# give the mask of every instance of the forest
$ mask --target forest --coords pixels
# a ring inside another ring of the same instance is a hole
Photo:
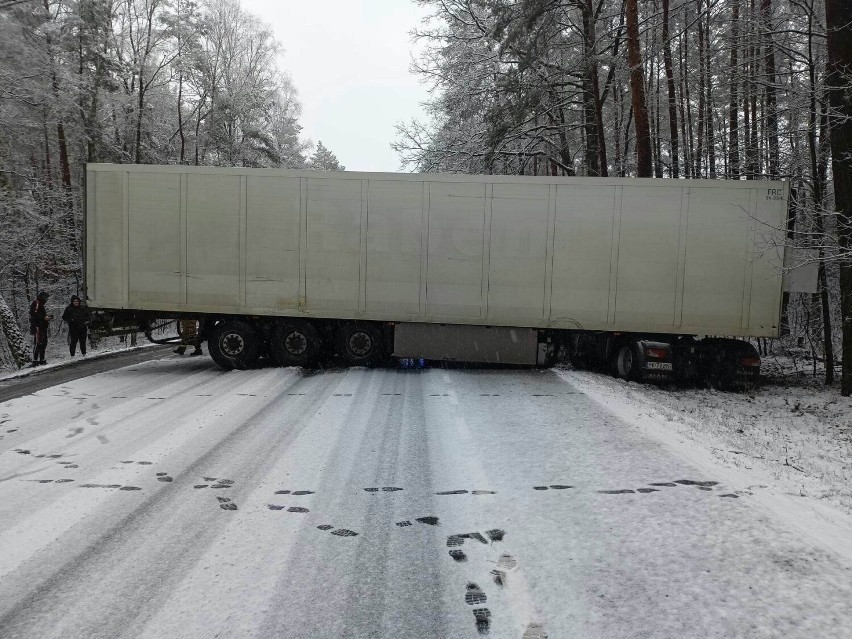
[[[785,304],[784,338],[761,348],[794,348],[807,353],[830,385],[838,368],[841,394],[852,395],[852,2],[840,0],[417,0],[431,15],[413,34],[414,70],[430,88],[425,119],[400,122],[394,145],[403,169],[427,172],[790,181],[795,196],[787,228],[789,244],[814,250],[819,267],[819,293],[790,295]],[[24,365],[27,305],[39,289],[64,295],[81,291],[82,173],[86,162],[207,164],[229,166],[342,169],[331,151],[302,139],[297,90],[280,64],[280,46],[267,24],[242,9],[238,0],[0,0],[0,323],[0,365]]]
[[[281,46],[268,25],[243,9],[237,0],[0,0],[0,233],[3,239],[0,245],[0,366],[19,367],[26,363],[29,349],[28,320],[29,303],[41,289],[62,301],[82,290],[82,187],[86,162],[208,165],[343,170],[334,154],[321,143],[314,144],[302,138],[297,90],[280,63]],[[62,330],[61,323],[55,322],[51,330]]]
[[[784,345],[809,351],[813,363],[821,362],[827,384],[835,383],[835,365],[842,365],[841,393],[852,392],[852,5],[849,0],[420,0],[432,17],[414,36],[423,50],[413,66],[431,88],[427,120],[400,124],[394,144],[405,166],[418,171],[536,175],[601,176],[746,180],[788,179],[795,194],[787,231],[789,244],[812,249],[819,266],[817,294],[791,294],[785,300]]]

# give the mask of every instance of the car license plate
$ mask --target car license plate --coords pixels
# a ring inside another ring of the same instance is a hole
[[[660,370],[671,371],[673,368],[671,362],[647,362],[645,366],[646,369],[655,370]]]

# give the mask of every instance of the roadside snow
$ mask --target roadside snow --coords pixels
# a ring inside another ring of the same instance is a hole
[[[47,353],[50,360],[48,364],[35,367],[28,365],[19,370],[13,371],[9,369],[0,367],[0,382],[28,376],[46,371],[73,365],[75,362],[95,359],[119,353],[136,351],[157,345],[149,342],[144,342],[137,346],[130,346],[128,342],[122,342],[115,338],[109,338],[100,342],[97,348],[89,348],[85,356],[78,354],[72,357],[68,351],[67,346],[63,346],[61,351],[57,346]]]
[[[556,369],[557,374],[616,415],[672,448],[682,456],[701,466],[726,469],[731,483],[754,495],[757,501],[792,525],[839,553],[852,557],[852,399],[840,397],[837,390],[797,385],[767,385],[747,394],[727,393],[703,389],[669,389],[627,382],[594,373]]]

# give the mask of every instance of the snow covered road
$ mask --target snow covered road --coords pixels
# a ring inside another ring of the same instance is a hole
[[[586,395],[579,386],[549,370],[336,370],[314,373],[289,368],[222,373],[207,359],[166,358],[67,382],[0,404],[0,637],[108,637],[465,638],[485,633],[498,638],[627,637],[852,637],[852,566],[755,506],[749,486],[733,484],[723,471],[709,475]]]

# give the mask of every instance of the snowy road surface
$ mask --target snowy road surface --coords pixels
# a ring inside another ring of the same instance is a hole
[[[551,370],[337,370],[311,374],[294,368],[222,373],[208,359],[167,358],[72,381],[0,404],[0,633],[3,638],[186,637],[386,638],[543,637],[852,637],[852,565],[803,537],[754,504],[749,488],[697,469],[607,410]]]

